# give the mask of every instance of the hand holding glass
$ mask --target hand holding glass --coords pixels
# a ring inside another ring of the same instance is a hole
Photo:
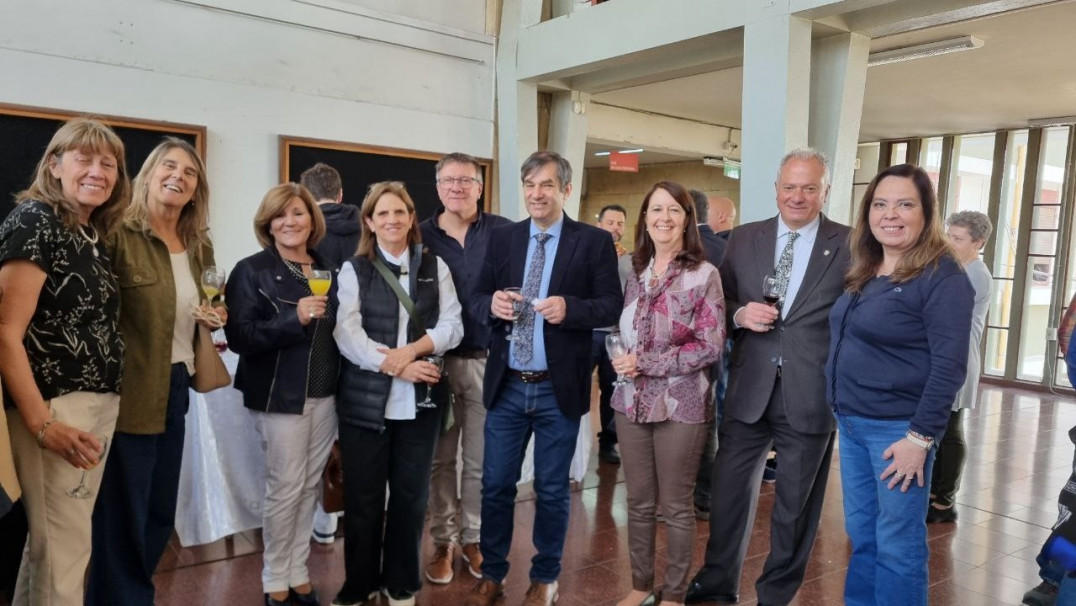
[[[611,333],[605,337],[605,346],[610,359],[611,360],[622,357],[629,352],[620,335],[616,333]],[[617,378],[612,385],[621,386],[631,383],[628,379],[618,372]]]
[[[431,400],[433,386],[438,383],[428,384],[428,386],[425,399],[417,403],[416,406],[420,409],[429,409],[436,408],[436,404]],[[434,355],[422,356],[422,360],[434,365],[436,367],[438,374],[443,373],[444,363],[443,357]]]
[[[72,498],[81,499],[88,499],[95,495],[86,485],[86,481],[88,469],[83,469],[81,475],[79,485],[67,491],[66,494]],[[94,469],[104,459],[108,446],[108,436],[94,434],[101,445],[101,450],[98,456],[98,463],[89,468]]]
[[[524,301],[522,300],[521,287],[509,287],[503,289],[503,292],[510,295],[517,295],[519,298],[512,297],[512,307],[513,311],[511,321],[514,322],[518,320],[523,310]],[[514,341],[519,339],[512,331],[512,327],[509,325],[506,339],[509,341]]]
[[[308,282],[312,294],[319,296],[323,296],[327,295],[331,287],[332,275],[331,271],[327,270],[312,270]]]

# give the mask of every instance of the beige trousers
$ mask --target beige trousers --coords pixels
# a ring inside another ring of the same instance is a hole
[[[696,524],[693,502],[694,483],[710,424],[687,424],[670,421],[655,423],[637,423],[630,421],[621,413],[616,413],[615,420],[627,492],[629,553],[631,565],[633,590],[649,591],[655,588],[654,560],[656,527],[655,514],[658,506],[666,522],[667,562],[661,596],[662,601],[683,602],[689,580],[695,537]]]
[[[67,495],[68,491],[78,486],[83,472],[51,451],[40,448],[34,435],[30,433],[16,409],[9,409],[7,413],[16,468],[23,490],[23,500],[28,520],[29,534],[17,580],[12,606],[80,606],[84,600],[84,579],[91,552],[91,517],[108,455],[107,448],[102,463],[86,473],[85,486],[94,494],[91,498],[77,499]],[[47,402],[55,420],[78,429],[111,439],[119,409],[119,394],[113,393],[72,392]]]
[[[430,518],[431,534],[436,545],[452,542],[465,544],[478,543],[480,538],[482,473],[484,454],[484,429],[486,413],[482,400],[485,359],[468,359],[450,355],[445,357],[445,368],[454,398],[453,411],[455,422],[448,432],[440,436],[432,465],[428,514]],[[462,473],[457,472],[457,458],[462,458]],[[458,457],[462,447],[462,457]]]

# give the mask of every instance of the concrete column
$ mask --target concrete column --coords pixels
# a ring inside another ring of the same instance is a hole
[[[575,91],[554,94],[551,110],[549,137],[549,149],[558,152],[567,159],[573,168],[573,195],[566,201],[564,210],[569,217],[578,218],[581,195],[583,191],[583,166],[585,159],[585,149],[588,131],[587,109],[591,95]]]
[[[850,223],[855,203],[852,199],[853,185],[864,94],[870,40],[864,35],[849,33],[814,41],[811,58],[811,71],[809,139],[811,145],[829,156],[831,167],[831,186],[826,212],[827,216],[839,222]]]
[[[519,168],[524,159],[538,147],[537,110],[537,87],[534,83],[520,82],[517,78],[517,48],[521,29],[538,23],[541,15],[542,0],[504,0],[501,16],[501,34],[499,39],[496,63],[498,188],[500,214],[510,219],[519,220],[527,215],[522,202]]]
[[[807,145],[810,83],[811,21],[785,14],[778,14],[747,23],[744,32],[742,154],[740,224],[776,215],[774,180],[781,159],[789,150]]]

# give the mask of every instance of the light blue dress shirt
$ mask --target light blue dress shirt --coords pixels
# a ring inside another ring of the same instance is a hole
[[[511,342],[510,353],[510,367],[517,370],[538,371],[544,371],[548,369],[544,339],[544,317],[536,312],[533,327],[533,346],[531,360],[525,364],[518,361],[515,356],[515,342]],[[555,257],[560,240],[563,226],[563,216],[546,231],[551,237],[545,244],[545,260],[537,299],[545,299],[548,295],[549,286]],[[531,220],[530,233],[525,261],[523,282],[525,285],[530,270],[531,260],[538,244],[535,236],[542,232]]]
[[[781,318],[783,319],[787,316],[788,310],[792,307],[799,289],[803,281],[816,238],[820,222],[820,214],[812,222],[795,231],[800,235],[793,244],[793,263],[785,298],[781,308]],[[777,236],[774,257],[774,267],[776,267],[788,239],[788,235],[792,231],[784,222],[780,215],[778,216]]]

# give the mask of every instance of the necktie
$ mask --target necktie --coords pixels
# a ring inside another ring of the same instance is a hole
[[[522,312],[516,322],[513,331],[517,336],[515,343],[515,357],[520,363],[527,364],[533,356],[533,344],[535,313],[530,302],[538,297],[545,263],[545,244],[552,236],[546,233],[540,233],[535,236],[537,242],[521,292],[524,303]]]
[[[788,235],[788,240],[779,258],[775,271],[775,276],[779,284],[778,290],[782,300],[785,298],[792,270],[793,262],[793,246],[795,241],[799,236],[798,232],[790,231]]]

